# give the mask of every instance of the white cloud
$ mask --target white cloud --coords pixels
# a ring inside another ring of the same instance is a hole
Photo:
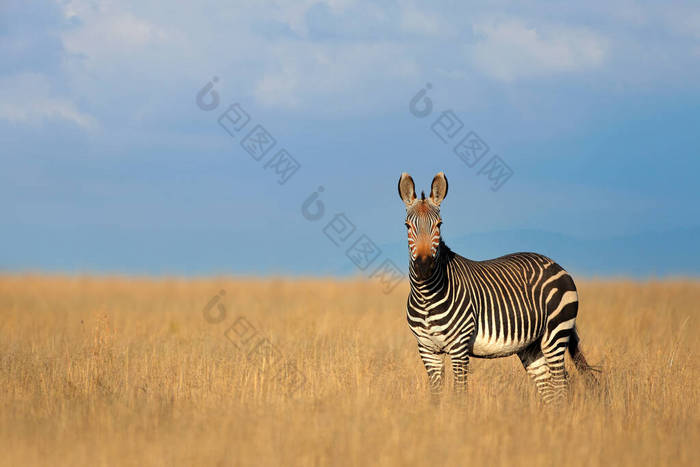
[[[409,5],[401,9],[400,22],[401,31],[433,37],[442,37],[454,35],[455,33],[453,26],[442,17],[434,13],[418,9],[413,6]]]
[[[700,10],[696,9],[690,9],[692,10],[678,9],[664,11],[663,17],[665,21],[667,28],[670,33],[688,37],[696,40],[700,40]]]
[[[510,20],[505,22],[478,24],[473,27],[477,40],[476,44],[468,47],[470,57],[475,67],[491,77],[504,81],[512,81],[522,78],[541,76],[594,68],[601,66],[605,60],[607,52],[607,41],[600,35],[583,28],[567,27],[545,27],[540,29],[529,27],[519,20]]]
[[[249,8],[248,13],[255,17],[270,18],[288,26],[290,30],[302,37],[306,37],[309,33],[309,29],[306,18],[309,9],[316,5],[325,5],[332,12],[336,14],[342,13],[349,7],[356,2],[352,0],[273,0],[266,5],[260,3],[261,8]]]
[[[53,107],[77,119],[78,114],[69,112],[71,100],[106,122],[140,125],[183,117],[174,112],[185,93],[215,75],[221,78],[219,92],[270,108],[298,110],[309,115],[375,113],[400,108],[406,95],[430,79],[454,101],[494,100],[492,84],[575,73],[597,72],[600,86],[620,85],[646,78],[645,87],[668,82],[675,76],[690,83],[694,75],[678,71],[697,61],[698,44],[686,44],[698,21],[694,15],[674,15],[672,27],[679,36],[663,35],[663,40],[648,38],[647,30],[660,27],[653,11],[600,4],[587,17],[571,6],[528,8],[527,18],[505,17],[493,7],[456,4],[441,7],[405,0],[380,5],[346,0],[241,0],[233,4],[204,0],[200,3],[171,5],[159,0],[59,0],[66,20],[51,32],[61,40],[61,56],[49,79],[69,102],[53,102]],[[656,40],[658,44],[654,60],[649,58]],[[648,66],[661,59],[662,67]]]
[[[39,124],[44,121],[59,120],[67,121],[85,129],[94,129],[97,125],[96,119],[87,113],[80,111],[72,101],[66,97],[54,95],[51,91],[50,81],[45,76],[35,73],[23,73],[13,76],[0,78],[0,118],[15,123]]]
[[[64,31],[61,35],[62,42],[66,52],[92,60],[126,58],[142,52],[144,47],[155,44],[164,44],[169,37],[165,29],[153,23],[138,17],[127,11],[120,11],[108,4],[96,9],[81,8],[82,13],[79,18],[83,25]],[[65,15],[78,15],[72,10],[66,10]]]
[[[376,88],[384,88],[399,80],[416,79],[418,66],[411,58],[404,56],[400,47],[390,43],[374,43],[335,45],[324,45],[305,42],[293,43],[280,43],[269,49],[270,69],[256,82],[254,96],[262,105],[295,108],[303,104],[316,106],[324,105],[337,109],[348,110],[338,98],[342,96],[357,96],[353,105],[362,107],[361,102],[374,105],[367,97],[376,95]],[[392,57],[392,66],[387,69],[386,65],[388,57]]]

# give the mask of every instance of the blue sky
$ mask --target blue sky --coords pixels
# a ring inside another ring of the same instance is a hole
[[[445,241],[467,257],[481,259],[520,250],[536,250],[553,257],[570,270],[590,276],[629,275],[638,277],[700,274],[700,214],[697,175],[700,169],[700,8],[695,2],[588,2],[580,7],[554,2],[442,2],[274,1],[176,5],[162,1],[78,1],[40,2],[9,1],[0,6],[0,204],[0,270],[9,271],[92,272],[138,274],[365,274],[386,258],[405,269],[407,261],[403,206],[395,189],[400,172],[411,172],[419,189],[427,189],[434,174],[444,170],[451,185],[443,207]],[[489,146],[489,153],[472,169],[453,153],[454,144],[472,130]],[[363,234],[381,251],[374,264],[364,272],[357,269],[344,252]],[[240,146],[244,136],[260,123],[277,142],[259,162]],[[242,132],[231,137],[216,120],[234,102],[252,118]],[[448,109],[464,124],[456,139],[444,143],[430,127]],[[282,186],[268,162],[283,147],[301,166]],[[496,192],[481,169],[496,154],[514,173]],[[338,247],[324,233],[324,227],[340,212],[356,227]],[[433,113],[422,119],[409,112],[409,102],[429,82]],[[209,112],[198,108],[195,95],[215,76],[219,105]],[[312,222],[302,215],[302,203],[322,185],[323,218]]]

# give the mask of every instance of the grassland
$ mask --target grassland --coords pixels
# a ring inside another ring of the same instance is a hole
[[[5,465],[528,465],[696,465],[700,442],[698,338],[700,328],[700,282],[679,280],[655,282],[578,281],[581,303],[578,325],[589,362],[602,365],[601,392],[589,391],[571,368],[571,402],[560,410],[543,409],[517,358],[473,361],[468,397],[459,401],[449,388],[440,406],[431,405],[424,371],[403,314],[407,285],[385,296],[375,283],[362,281],[209,279],[205,280],[22,276],[0,276],[0,464]],[[242,335],[249,323],[278,350],[266,357],[246,353]],[[221,313],[216,304],[205,321],[202,308],[222,289],[226,292],[219,301],[227,314],[221,322],[210,322]],[[286,374],[277,372],[275,362],[289,362]],[[293,377],[294,367],[306,379],[302,387]]]

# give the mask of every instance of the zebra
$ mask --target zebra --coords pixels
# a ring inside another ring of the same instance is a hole
[[[467,372],[470,357],[495,358],[517,354],[544,404],[567,399],[568,387],[564,358],[567,348],[575,365],[591,381],[596,381],[592,371],[599,371],[588,364],[579,346],[579,338],[575,324],[578,308],[578,295],[573,279],[562,267],[547,257],[536,253],[517,253],[483,261],[470,260],[451,251],[442,240],[440,206],[448,191],[448,182],[442,171],[435,176],[427,200],[424,192],[417,199],[413,178],[404,172],[398,182],[399,195],[405,204],[410,262],[409,272],[410,290],[407,302],[407,322],[417,340],[419,353],[428,375],[431,394],[436,398],[442,392],[444,367],[442,356],[446,354],[451,358],[455,392],[465,392],[467,384]]]

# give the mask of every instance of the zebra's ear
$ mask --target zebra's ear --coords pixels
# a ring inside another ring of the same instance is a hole
[[[432,182],[430,195],[430,199],[434,205],[439,206],[446,196],[448,189],[448,183],[446,177],[443,172],[439,172],[434,178]]]
[[[408,207],[414,202],[416,198],[414,182],[411,176],[406,173],[402,173],[398,183],[398,191],[401,198]]]

